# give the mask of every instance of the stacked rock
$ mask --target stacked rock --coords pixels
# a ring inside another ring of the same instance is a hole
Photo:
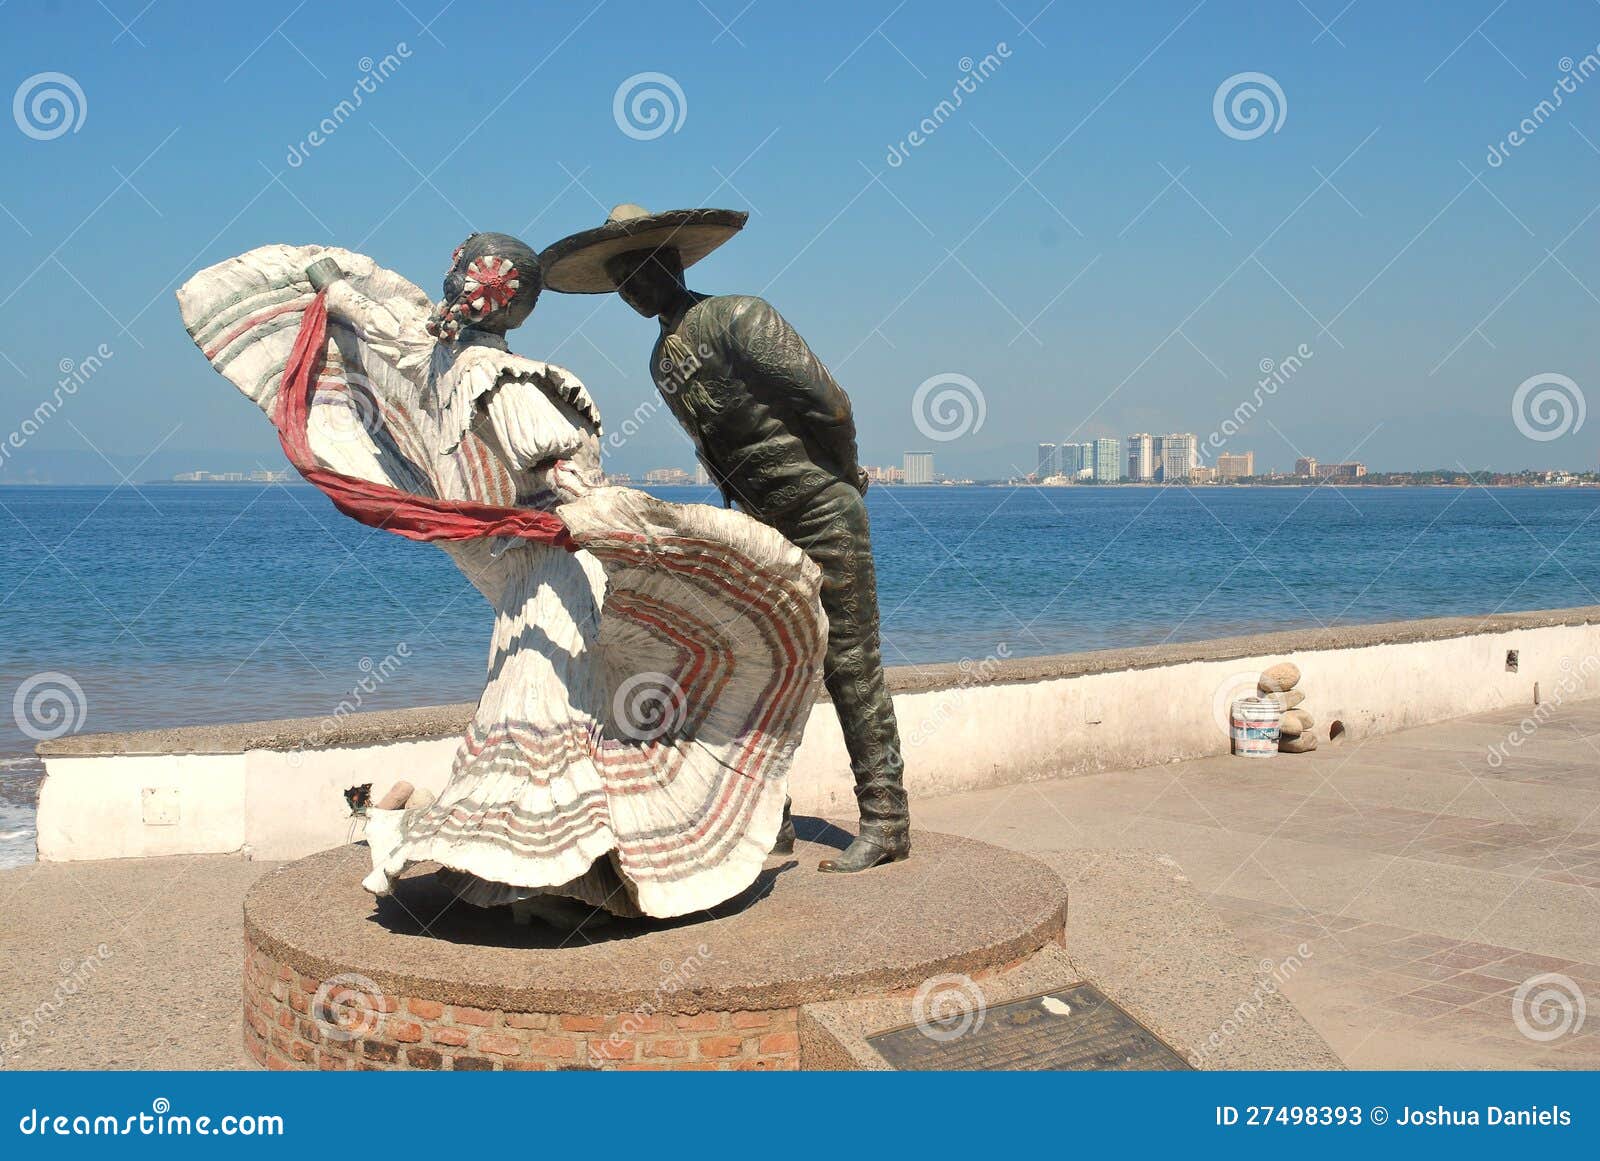
[[[437,799],[432,791],[425,788],[418,790],[408,781],[401,780],[395,783],[386,794],[374,804],[378,810],[420,809],[430,805]]]
[[[1272,696],[1284,709],[1280,722],[1278,748],[1280,753],[1306,753],[1318,748],[1319,738],[1314,729],[1316,723],[1312,716],[1303,706],[1304,692],[1297,688],[1302,673],[1293,662],[1281,662],[1264,670],[1258,681],[1258,692],[1264,696]]]

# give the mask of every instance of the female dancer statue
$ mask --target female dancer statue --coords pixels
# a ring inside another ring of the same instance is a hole
[[[600,414],[580,382],[564,369],[510,353],[505,336],[531,314],[542,285],[538,257],[508,235],[479,233],[455,249],[440,303],[363,255],[321,247],[266,246],[198,273],[177,293],[185,326],[212,365],[273,419],[291,462],[348,516],[445,550],[495,609],[488,682],[438,800],[368,814],[374,868],[365,885],[381,896],[409,863],[433,860],[468,903],[528,908],[562,898],[619,915],[676,916],[713,906],[751,885],[778,836],[788,768],[810,709],[826,638],[816,567],[780,534],[732,510],[664,503],[635,490],[604,485],[599,468]]]

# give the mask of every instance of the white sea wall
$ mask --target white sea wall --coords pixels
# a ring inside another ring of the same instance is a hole
[[[1600,608],[1487,619],[1420,622],[1163,647],[1157,651],[1124,651],[895,672],[898,683],[922,685],[895,695],[911,799],[1111,769],[1145,766],[1228,752],[1224,720],[1228,698],[1268,665],[1288,658],[1302,669],[1301,687],[1325,743],[1330,722],[1342,722],[1347,746],[1388,731],[1510,706],[1535,707],[1536,686],[1545,702],[1600,695]],[[456,749],[459,726],[444,708],[400,714],[436,713],[437,737],[384,737],[387,714],[352,717],[348,739],[325,744],[318,720],[269,723],[272,731],[204,727],[161,734],[80,736],[40,746],[46,769],[37,816],[39,858],[58,861],[237,851],[262,860],[297,858],[360,837],[342,794],[347,787],[371,782],[378,794],[400,777],[436,791],[444,785]],[[837,720],[826,700],[816,704],[791,774],[791,792],[797,812],[853,819],[852,783]],[[1240,652],[1254,641],[1280,648]],[[1517,652],[1517,670],[1507,670],[1508,651]]]

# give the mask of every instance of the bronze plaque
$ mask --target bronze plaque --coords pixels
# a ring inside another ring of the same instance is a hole
[[[985,1009],[968,1005],[939,1019],[937,1010],[923,1022],[870,1035],[866,1041],[896,1070],[1192,1070],[1192,1066],[1163,1041],[1088,982]]]

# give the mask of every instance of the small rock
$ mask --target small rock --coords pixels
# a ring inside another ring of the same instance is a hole
[[[1284,753],[1305,753],[1317,749],[1319,742],[1318,736],[1315,732],[1308,730],[1295,737],[1280,737],[1279,752]]]
[[[1258,690],[1263,693],[1273,693],[1291,690],[1302,677],[1298,666],[1291,662],[1283,662],[1274,665],[1263,671],[1258,682]]]
[[[1296,689],[1273,692],[1271,696],[1286,710],[1293,709],[1298,706],[1304,701],[1305,695],[1303,691]]]
[[[403,808],[414,790],[413,784],[403,780],[395,783],[374,805],[379,809],[391,810]]]
[[[1315,725],[1315,721],[1307,711],[1300,709],[1286,710],[1280,720],[1280,735],[1287,737],[1296,737],[1304,733]]]
[[[436,800],[436,795],[430,790],[426,788],[419,788],[412,793],[406,804],[406,808],[410,810],[420,810],[432,805]]]

